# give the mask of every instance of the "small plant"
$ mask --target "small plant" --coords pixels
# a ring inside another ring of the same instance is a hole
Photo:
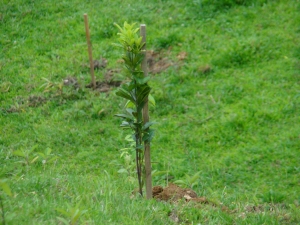
[[[34,152],[38,146],[36,145],[35,145],[30,149],[22,149],[14,151],[13,154],[15,156],[21,157],[22,159],[23,160],[19,161],[27,166],[36,162],[39,157],[40,156],[35,155]]]
[[[132,183],[135,182],[134,171],[135,173],[135,165],[134,158],[132,152],[135,148],[135,141],[133,140],[131,135],[127,135],[125,138],[126,141],[129,142],[130,147],[120,149],[120,158],[124,159],[123,160],[122,163],[116,163],[115,160],[112,164],[119,166],[120,168],[118,171],[119,174],[123,174],[127,176],[127,180]],[[158,177],[161,175],[165,175],[169,172],[168,171],[164,171],[152,170],[151,173],[152,177]]]
[[[38,145],[34,145],[31,149],[22,149],[14,151],[13,154],[15,156],[21,157],[23,159],[20,161],[19,162],[27,166],[36,162],[40,159],[43,165],[44,169],[45,169],[46,164],[53,162],[58,159],[58,156],[56,156],[52,153],[52,149],[48,148],[44,151],[46,152],[35,152],[36,148],[37,150]]]
[[[173,182],[176,184],[182,184],[186,186],[187,186],[192,189],[193,187],[198,185],[199,183],[200,173],[202,172],[198,172],[192,176],[190,176],[187,174],[186,174],[184,179],[180,180],[177,180]]]
[[[0,93],[4,93],[9,92],[10,88],[12,84],[11,82],[2,82],[0,85]]]
[[[42,84],[40,88],[44,88],[44,92],[50,92],[55,91],[53,92],[58,92],[58,96],[59,95],[61,96],[63,93],[63,89],[64,83],[62,82],[53,82],[48,79],[43,77],[42,79],[46,82],[43,84]]]
[[[58,159],[58,156],[56,156],[52,153],[52,149],[48,148],[44,151],[46,152],[39,152],[37,153],[40,158],[41,158],[44,169],[45,169],[47,163],[48,164],[50,163],[53,162]]]
[[[88,211],[86,210],[80,209],[80,207],[78,203],[75,207],[70,207],[72,206],[68,205],[67,210],[59,208],[55,210],[57,211],[64,215],[64,216],[68,218],[69,219],[67,219],[60,217],[56,217],[59,221],[66,225],[73,225],[77,224],[77,223],[82,215],[83,215]]]
[[[0,179],[0,187],[4,192],[5,193],[9,196],[13,196],[12,195],[10,188],[7,183],[5,179]],[[3,204],[2,196],[0,194],[0,208],[2,212],[2,224],[4,225],[6,224],[5,219],[5,212]]]
[[[134,163],[134,159],[132,156],[132,149],[133,151],[135,146],[135,142],[132,138],[131,135],[127,135],[124,139],[130,143],[130,147],[121,149],[121,154],[120,156],[123,160],[123,164],[120,165],[122,168],[118,170],[118,173],[122,174],[126,174],[128,178],[128,180],[133,181],[133,174],[135,166]]]
[[[71,77],[69,76],[62,81],[60,82],[53,82],[50,80],[46,78],[41,78],[45,81],[40,87],[40,89],[44,89],[43,93],[50,93],[51,98],[52,97],[59,97],[65,99],[79,99],[82,95],[84,92],[82,88],[80,88],[80,86],[76,78],[75,77]]]
[[[154,123],[152,122],[148,122],[144,124],[143,117],[143,109],[149,95],[151,89],[148,84],[149,78],[144,76],[144,73],[141,68],[141,63],[144,58],[143,46],[146,44],[142,42],[142,37],[138,37],[137,32],[140,28],[134,28],[134,24],[129,24],[125,21],[123,28],[116,24],[120,32],[118,34],[120,43],[115,45],[121,48],[123,51],[122,59],[124,60],[126,70],[125,72],[130,81],[122,86],[116,93],[119,96],[127,100],[127,102],[124,114],[115,115],[124,119],[121,125],[122,128],[127,129],[132,129],[134,133],[132,138],[135,142],[136,160],[136,165],[139,187],[139,193],[143,195],[142,189],[143,183],[142,176],[143,159],[144,154],[143,147],[144,147],[143,142],[149,143],[153,137],[154,133],[149,127]]]

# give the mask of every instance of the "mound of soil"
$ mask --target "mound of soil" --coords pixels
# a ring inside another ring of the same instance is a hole
[[[152,190],[153,196],[153,198],[158,199],[156,200],[171,202],[176,202],[182,199],[186,201],[192,201],[200,203],[207,204],[209,203],[207,199],[204,197],[198,197],[196,193],[196,192],[191,189],[187,188],[182,188],[170,182],[169,186],[168,186],[164,188],[160,186],[154,186]]]

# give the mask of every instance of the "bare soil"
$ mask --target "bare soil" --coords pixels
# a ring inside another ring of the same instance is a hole
[[[96,81],[96,89],[94,90],[101,92],[108,92],[110,91],[112,87],[118,87],[120,86],[122,82],[120,81],[116,81],[114,80],[114,76],[115,74],[120,72],[122,70],[118,69],[107,69],[104,74],[104,81]],[[93,86],[91,82],[90,84],[86,85],[87,88],[92,88]]]
[[[195,191],[189,188],[182,188],[176,185],[176,184],[171,183],[166,187],[164,188],[160,186],[154,186],[152,190],[153,196],[153,198],[158,200],[159,201],[164,201],[172,204],[181,201],[188,203],[194,203],[190,205],[190,207],[201,208],[202,208],[203,205],[207,205],[208,207],[219,208],[223,211],[225,211],[229,213],[234,213],[225,206],[221,204],[217,204],[208,200],[206,197],[201,196],[201,197],[197,195]],[[182,222],[180,213],[175,209],[173,209],[168,215],[170,219],[171,220],[176,223]]]
[[[171,60],[168,59],[163,52],[156,52],[152,50],[150,50],[146,52],[146,55],[148,67],[150,73],[155,74],[159,73],[165,70],[174,64]]]
[[[100,59],[99,60],[95,60],[93,61],[93,65],[95,70],[103,70],[104,76],[104,81],[96,81],[96,86],[95,90],[101,92],[108,92],[110,91],[112,87],[118,87],[121,85],[121,81],[115,81],[114,79],[114,75],[121,72],[121,69],[117,68],[106,68],[108,63],[108,61],[106,58],[100,57]],[[90,84],[86,85],[86,88],[93,88],[93,86],[91,82]],[[91,67],[87,64],[82,65],[84,66],[87,67]]]
[[[187,56],[187,52],[180,52],[177,56],[178,62],[173,62],[170,58],[170,54],[171,48],[166,51],[159,51],[159,52],[152,50],[146,51],[146,55],[149,73],[156,74],[160,73],[164,71],[170,67],[175,65],[177,66],[181,64],[185,60]],[[112,87],[117,87],[121,85],[120,81],[114,81],[114,75],[121,72],[121,69],[117,68],[113,68],[107,69],[108,60],[104,58],[100,58],[100,60],[94,60],[93,64],[95,70],[104,70],[104,81],[96,81],[96,91],[103,92],[109,92]],[[92,83],[85,86],[88,88],[92,88],[93,87]],[[118,60],[118,63],[124,63],[124,60]],[[86,67],[89,67],[88,63],[83,65]]]
[[[160,186],[154,186],[152,190],[153,194],[153,198],[154,198],[160,201],[172,202],[176,202],[180,200],[184,200],[188,202],[191,201],[204,204],[209,204],[209,201],[204,197],[199,197],[196,193],[196,192],[191,189],[187,188],[182,188],[172,183],[171,183],[166,187],[164,188]]]

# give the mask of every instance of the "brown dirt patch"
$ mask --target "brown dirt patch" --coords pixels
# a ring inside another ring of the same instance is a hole
[[[228,207],[227,207],[222,204],[218,204],[208,200],[207,198],[202,196],[198,196],[195,191],[189,188],[182,188],[176,185],[176,184],[171,183],[166,187],[164,188],[160,186],[154,186],[152,190],[153,196],[153,198],[157,199],[159,201],[163,201],[167,202],[174,203],[178,202],[180,200],[184,200],[182,201],[194,203],[199,206],[199,204],[203,205],[208,205],[215,208],[219,208],[223,211],[230,213],[233,213],[234,211],[228,209]]]
[[[10,108],[6,109],[0,109],[7,113],[18,113],[22,111],[22,108],[18,106],[10,106]]]
[[[110,82],[105,81],[99,82],[101,81],[97,81],[96,84],[96,90],[100,92],[108,92],[110,91],[112,87],[119,87],[121,85],[121,81],[108,81]],[[92,88],[92,84],[90,84],[85,87],[89,88]]]
[[[63,79],[63,82],[64,86],[71,86],[75,88],[73,89],[79,89],[80,87],[80,86],[76,77],[71,76],[67,76],[67,77]]]
[[[101,69],[106,68],[108,61],[108,60],[104,58],[100,58],[100,60],[95,60],[93,61],[94,69]]]
[[[157,74],[162,72],[169,68],[169,67],[173,66],[177,67],[182,65],[184,61],[188,56],[187,52],[181,52],[176,55],[177,60],[173,60],[173,61],[169,58],[171,58],[171,48],[167,49],[169,50],[164,50],[158,51],[150,50],[146,51],[146,55],[148,68],[148,72],[153,74]],[[100,60],[94,60],[94,69],[105,69],[108,63],[108,60],[104,58],[100,58]],[[105,73],[105,75],[112,72],[114,73],[117,72],[118,73],[122,70],[118,69],[108,69]],[[119,59],[116,63],[122,64],[124,63],[124,59]],[[88,64],[84,64],[84,66],[89,68],[90,67]]]
[[[181,52],[177,55],[177,59],[181,61],[185,60],[186,59],[188,55],[187,52]]]
[[[176,57],[178,59],[173,61],[170,58],[172,48],[170,48],[166,51],[159,51],[159,52],[152,50],[148,50],[146,53],[147,62],[149,70],[150,73],[155,74],[161,73],[170,67],[173,66],[177,68],[183,65],[185,60],[188,56],[188,53],[183,51],[183,52],[178,53]]]
[[[114,75],[120,73],[121,71],[122,70],[117,68],[115,69],[107,69],[104,74],[104,78],[106,82],[107,81],[109,82],[114,80]]]
[[[171,183],[166,187],[164,188],[160,186],[154,186],[152,190],[153,196],[153,198],[158,200],[159,201],[164,201],[169,203],[173,203],[175,204],[183,201],[184,205],[197,208],[208,207],[218,208],[224,212],[230,213],[234,213],[236,211],[230,210],[227,207],[222,204],[217,204],[208,200],[206,197],[201,197],[197,195],[195,191],[189,188],[182,188],[172,183]],[[180,212],[179,212],[175,209],[173,209],[168,215],[170,220],[176,223],[182,222],[180,216],[181,218]]]
[[[28,102],[28,106],[31,107],[37,107],[43,105],[46,101],[47,103],[47,99],[44,97],[43,96],[31,95],[30,97],[29,95]]]
[[[121,85],[121,81],[115,81],[114,79],[114,75],[121,72],[121,70],[117,68],[106,68],[108,63],[108,61],[106,58],[100,57],[100,59],[99,60],[95,60],[93,61],[93,65],[95,70],[104,70],[104,81],[96,81],[96,86],[95,90],[101,92],[108,92],[110,91],[112,87],[118,87]],[[86,88],[92,88],[93,86],[91,82],[90,84],[86,85]],[[90,68],[90,65],[88,64],[84,64],[83,66]]]
[[[176,202],[182,199],[188,202],[191,201],[203,204],[209,204],[208,200],[204,197],[198,197],[196,193],[196,192],[191,189],[187,188],[182,188],[172,183],[171,182],[168,186],[164,188],[160,186],[155,186],[152,191],[153,193],[153,198],[158,199],[156,200],[171,202]]]
[[[174,64],[173,63],[173,62],[166,57],[164,53],[160,52],[156,52],[152,50],[150,50],[146,52],[147,64],[148,64],[149,72],[155,74],[159,73],[165,70]]]
[[[101,92],[108,92],[110,91],[112,87],[118,87],[120,86],[122,82],[120,81],[115,81],[114,79],[114,75],[118,73],[120,73],[121,70],[119,69],[107,69],[104,74],[104,81],[96,81],[96,89],[94,90]],[[86,85],[86,88],[92,88],[93,86],[91,82],[90,84]]]
[[[273,212],[282,210],[287,208],[286,204],[282,203],[280,204],[268,204],[262,205],[264,204],[258,205],[247,205],[245,208],[245,212],[248,213],[262,213],[268,211]]]
[[[24,111],[28,107],[38,107],[42,105],[47,102],[47,98],[37,95],[31,95],[27,98],[22,97],[24,96],[18,96],[14,99],[15,103],[15,104],[10,106],[8,109],[4,109],[0,108],[0,112],[1,110],[7,113],[18,113]]]
[[[198,69],[198,73],[199,72],[203,74],[207,74],[211,72],[212,70],[211,66],[209,65],[202,65],[204,66],[200,66]]]

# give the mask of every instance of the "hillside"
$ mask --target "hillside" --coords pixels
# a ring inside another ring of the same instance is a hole
[[[277,1],[259,0],[181,1],[151,0],[57,1],[5,0],[0,3],[0,178],[6,179],[13,193],[11,198],[0,190],[6,224],[77,224],[140,224],[300,224],[300,87],[299,83],[300,57],[299,36],[300,0]],[[200,196],[205,197],[211,204],[201,204],[181,202],[175,204],[145,200],[131,194],[138,185],[134,172],[134,153],[125,149],[131,144],[124,138],[131,133],[118,127],[121,121],[113,115],[122,112],[125,102],[115,94],[117,87],[124,78],[121,51],[113,45],[118,39],[115,23],[121,25],[125,22],[147,25],[147,44],[152,92],[156,105],[150,107],[150,120],[158,122],[153,126],[156,131],[151,147],[153,174],[153,185],[166,186],[170,183],[177,183],[184,188],[191,188]],[[99,87],[96,91],[88,87],[91,81],[83,17],[84,12],[88,14],[94,58],[99,64],[95,71]]]

